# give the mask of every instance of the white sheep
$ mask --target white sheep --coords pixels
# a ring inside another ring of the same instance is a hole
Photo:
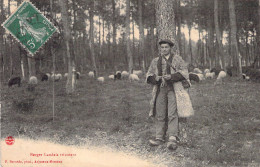
[[[220,72],[214,84],[215,85],[219,83],[222,83],[223,78],[225,78],[227,74],[226,73],[225,71],[220,71]]]
[[[94,72],[92,71],[91,70],[88,74],[89,77],[94,78]]]
[[[139,81],[140,80],[138,76],[139,75],[134,74],[130,74],[129,76],[129,80],[132,81]]]
[[[29,79],[29,84],[31,84],[36,85],[38,82],[37,78],[35,76],[31,76]]]
[[[200,81],[205,80],[205,78],[203,74],[199,73],[197,74],[200,80]]]
[[[57,76],[56,77],[60,80],[62,79],[62,75],[59,73],[55,75]]]
[[[198,68],[194,68],[194,70],[193,71],[198,74],[202,74],[202,71]]]
[[[206,73],[210,73],[210,70],[209,69],[205,69],[204,71],[205,75]]]
[[[51,79],[55,81],[60,81],[62,79],[62,75],[60,74],[55,74],[54,76],[54,72],[53,74],[52,72]]]
[[[122,74],[122,78],[125,78],[129,76],[129,73],[126,71],[122,71],[121,76]]]
[[[250,77],[243,73],[242,74],[243,79],[248,80],[246,81],[250,80]]]
[[[139,76],[142,75],[142,70],[133,70],[133,74],[135,74]]]
[[[209,78],[213,79],[215,76],[215,72],[209,73],[211,72],[207,72],[205,75],[206,80],[208,78]]]
[[[104,77],[98,77],[97,80],[102,83],[104,83]]]
[[[48,80],[49,79],[51,75],[48,73],[45,74],[48,76]]]
[[[64,76],[64,78],[67,78],[68,77],[68,73],[65,73]]]
[[[114,79],[116,77],[113,75],[109,75],[108,78],[110,79]]]

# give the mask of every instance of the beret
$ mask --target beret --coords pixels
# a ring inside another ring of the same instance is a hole
[[[175,45],[174,44],[171,40],[165,39],[163,39],[159,41],[159,45],[163,44],[168,43],[171,47]]]

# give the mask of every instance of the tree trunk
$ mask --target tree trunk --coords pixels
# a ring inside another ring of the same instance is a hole
[[[207,65],[207,61],[206,63],[207,57],[207,43],[206,41],[203,48],[204,48],[203,62],[204,69]]]
[[[201,54],[203,53],[202,48],[201,32],[201,28],[200,25],[198,25],[199,37],[199,39],[197,43],[197,54],[199,61],[198,60],[198,65],[201,65],[202,63],[202,59],[200,58],[204,55]]]
[[[146,64],[144,50],[144,34],[143,19],[143,5],[142,0],[138,0],[138,4],[139,20],[139,35],[140,37],[139,42],[140,40],[139,45],[139,56],[142,57],[143,61],[142,59],[143,63],[143,72],[146,73]]]
[[[109,61],[104,62],[104,63],[108,62],[108,66],[111,67],[112,66],[114,62],[112,62],[113,60],[113,58],[110,58],[114,55],[111,56],[111,41],[110,43],[111,37],[110,27],[111,28],[110,22],[107,22],[107,31],[108,29],[107,38],[107,52],[106,50],[107,54],[107,59],[105,59]]]
[[[129,73],[132,73],[133,69],[133,56],[131,51],[130,36],[130,0],[126,0],[126,23],[125,21],[126,27],[125,25],[126,29],[126,37],[127,49],[128,65],[128,69]]]
[[[155,40],[154,29],[154,25],[153,23],[150,32],[151,30],[151,40],[150,41],[151,43],[150,48],[151,46],[151,50],[152,60],[155,56],[155,49],[156,45]]]
[[[177,24],[178,30],[177,34],[178,44],[179,52],[181,57],[184,58],[183,55],[182,49],[181,30],[181,12],[180,8],[181,8],[180,4],[180,0],[177,0],[177,17],[176,15],[177,19]]]
[[[13,53],[12,55],[13,49],[13,41],[10,33],[9,37],[10,41],[10,48],[9,52],[10,56],[10,67],[11,71],[10,72],[10,76],[14,75],[13,74]],[[10,0],[8,0],[8,16],[10,16]]]
[[[156,0],[156,26],[158,38],[159,42],[162,39],[168,39],[176,43],[175,30],[175,22],[174,17],[175,19],[174,7],[174,3],[171,1],[173,0]],[[176,47],[174,48],[176,49]],[[174,51],[176,52],[176,50]]]
[[[136,55],[135,52],[135,30],[134,32],[135,27],[134,24],[133,11],[131,12],[132,14],[132,36],[133,40],[132,41],[133,55],[133,64],[135,64],[136,60],[136,58],[140,60],[140,58],[135,56]],[[140,67],[140,62],[139,65]]]
[[[212,60],[214,57],[214,29],[213,25],[214,26],[211,16],[209,15],[207,23],[208,33],[208,50],[209,55],[208,57],[209,67],[211,70],[212,66]]]
[[[117,63],[116,54],[117,56],[116,51],[116,31],[117,31],[116,27],[116,23],[115,8],[115,0],[112,0],[112,19],[113,35],[113,42],[112,47],[113,45],[112,51],[114,66],[114,70],[117,71]]]
[[[29,78],[32,76],[36,76],[35,65],[35,58],[34,57],[30,55],[31,56],[27,56],[28,64],[29,74]]]
[[[94,3],[95,2],[91,1],[89,11],[90,27],[89,32],[90,36],[89,39],[89,43],[91,54],[92,64],[95,76],[96,78],[98,75],[98,73],[96,64],[96,60],[94,46],[95,48],[94,43],[94,20],[93,22],[94,12],[93,14]]]
[[[26,60],[25,61],[26,57],[27,56],[22,53],[22,48],[19,44],[18,46],[20,58],[21,68],[22,76],[22,80],[25,80],[25,63],[24,63]],[[17,7],[21,4],[21,0],[17,0]]]
[[[258,19],[256,33],[257,50],[256,59],[256,63],[254,63],[254,68],[258,68],[257,67],[259,68],[260,64],[260,57],[259,59],[260,51],[260,19],[259,21],[260,17],[260,0],[258,0],[258,17],[257,21]]]
[[[248,32],[246,32],[246,40],[245,38],[246,47],[245,60],[246,67],[247,66],[249,66],[249,48],[248,41],[249,35],[248,37]]]
[[[66,93],[69,94],[73,93],[75,89],[75,82],[73,72],[74,67],[74,63],[72,59],[72,57],[70,53],[70,45],[69,47],[70,33],[71,35],[68,20],[68,14],[67,1],[65,0],[60,0],[60,2],[59,4],[61,8],[61,16],[62,22],[64,29],[64,33],[65,37],[64,37],[66,48],[66,52],[68,63],[68,75],[66,87]]]
[[[189,40],[189,44],[190,56],[191,60],[190,58],[191,61],[191,64],[193,64],[193,60],[192,47],[191,34],[191,27],[189,24],[188,26]]]
[[[229,4],[229,15],[230,19],[231,35],[231,52],[236,58],[236,62],[234,62],[234,66],[237,67],[237,74],[235,75],[242,75],[242,74],[241,57],[239,52],[237,38],[237,29],[236,20],[235,9],[234,0],[228,0]]]
[[[218,4],[218,0],[214,0],[214,19],[215,25],[216,35],[218,47],[217,46],[218,52],[217,52],[218,54],[216,56],[220,61],[217,62],[223,62],[221,63],[220,63],[221,69],[222,67],[225,71],[226,66],[225,68],[223,57],[224,59],[224,54],[222,41],[222,37],[220,32],[219,21],[218,12],[219,14]]]
[[[105,52],[106,54],[104,46],[105,42],[105,35],[104,37],[105,33],[105,25],[104,16],[103,14],[103,19],[102,28],[103,26],[102,31],[103,29],[102,36],[103,40],[102,44],[103,42],[102,48],[102,52],[104,56],[106,55]]]
[[[5,64],[4,59],[4,37],[3,39],[4,33],[4,29],[1,25],[0,28],[0,84],[4,81],[5,77],[4,79],[4,62]],[[4,20],[4,11],[3,6],[4,4],[4,0],[0,0],[0,4],[1,8],[0,6],[1,11],[0,20],[0,24],[2,24]]]
[[[99,26],[98,33],[99,34],[98,38],[99,48],[99,52],[98,56],[99,58],[98,59],[99,61],[102,56],[101,53],[101,16],[99,16],[98,19],[99,20],[98,25]]]

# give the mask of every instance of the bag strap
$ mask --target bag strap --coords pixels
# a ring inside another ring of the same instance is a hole
[[[174,68],[171,64],[165,57],[166,56],[162,56],[168,65],[175,71],[177,71],[176,68]]]
[[[177,71],[176,68],[174,68],[171,64],[165,57],[166,56],[162,56],[166,62],[173,70]],[[189,88],[187,88],[188,90],[188,94],[189,92]],[[189,84],[190,86],[190,83]]]

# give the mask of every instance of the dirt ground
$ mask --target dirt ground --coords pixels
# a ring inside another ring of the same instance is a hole
[[[196,166],[260,166],[260,84],[235,78],[226,78],[222,84],[214,86],[214,80],[207,80],[193,85],[189,90],[194,109],[195,109],[195,115],[185,121],[181,121],[180,131],[181,139],[180,145],[176,151],[170,151],[166,149],[166,144],[158,147],[149,147],[148,140],[155,134],[153,120],[148,118],[149,104],[151,93],[151,86],[144,83],[144,77],[138,82],[131,82],[127,80],[120,80],[116,81],[110,80],[106,77],[103,84],[97,82],[86,75],[82,75],[77,82],[77,88],[75,93],[71,95],[66,95],[65,90],[66,79],[54,83],[55,93],[55,98],[54,102],[52,93],[53,89],[52,81],[39,83],[33,92],[28,92],[26,82],[20,87],[15,86],[9,89],[5,84],[1,90],[2,101],[1,118],[1,136],[2,140],[8,136],[14,136],[15,138],[50,141],[70,146],[74,146],[89,145],[97,147],[101,147],[105,146],[110,148],[128,153],[133,153],[143,159],[152,159],[153,163],[158,165],[191,167]],[[53,110],[52,106],[53,102],[55,103],[54,122],[53,119]]]

